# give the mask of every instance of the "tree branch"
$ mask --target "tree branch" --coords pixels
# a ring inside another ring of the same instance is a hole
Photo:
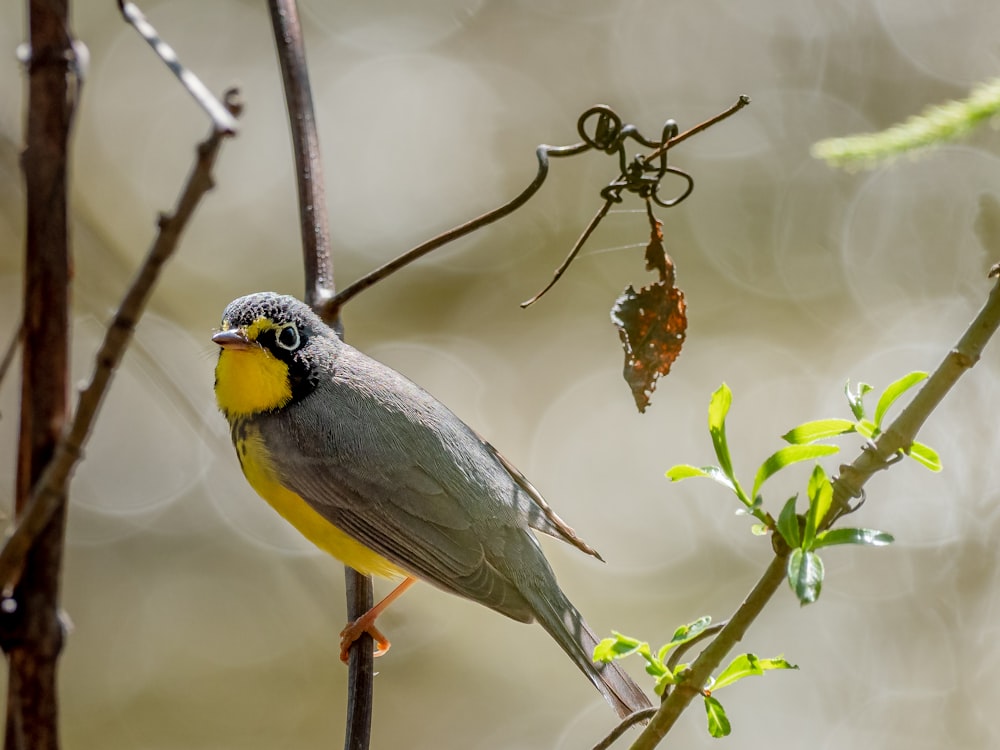
[[[920,428],[963,374],[978,361],[985,346],[1000,326],[1000,283],[995,283],[984,306],[957,343],[904,410],[879,437],[873,449],[866,449],[849,465],[841,465],[841,474],[834,482],[834,506],[820,527],[827,528],[847,509],[851,498],[860,496],[864,485],[875,473],[893,464],[893,457],[908,450]],[[760,580],[720,633],[695,659],[683,684],[670,693],[654,717],[632,746],[632,750],[650,750],[660,742],[692,700],[701,693],[701,688],[743,636],[785,579],[788,550],[783,544],[776,544],[776,553]]]
[[[229,130],[215,130],[198,146],[196,160],[172,215],[160,217],[158,234],[106,331],[104,339],[97,353],[91,380],[80,394],[76,411],[69,429],[59,442],[52,458],[34,487],[17,526],[0,552],[0,580],[5,596],[10,596],[24,569],[25,559],[36,538],[64,503],[66,488],[73,469],[79,460],[107,390],[151,294],[162,267],[175,251],[182,233],[202,198],[213,185],[211,173],[223,140],[230,135]],[[231,90],[225,96],[227,109],[236,116],[240,108],[236,90]]]
[[[19,518],[25,517],[34,487],[58,446],[67,415],[69,370],[69,319],[71,264],[69,241],[68,176],[70,133],[81,81],[69,21],[68,0],[32,0],[28,3],[29,51],[27,56],[28,90],[25,147],[22,162],[26,191],[26,227],[24,293],[21,332],[23,343],[19,437],[15,491],[15,511]],[[58,750],[56,671],[64,637],[59,619],[59,587],[64,545],[65,511],[59,505],[60,512],[49,514],[36,532],[29,559],[30,569],[18,588],[12,604],[0,609],[0,642],[8,660],[8,677],[5,746],[8,750],[31,748]]]
[[[307,303],[342,335],[338,307],[328,305],[335,290],[323,176],[315,117],[308,76],[302,32],[295,0],[269,0],[273,32],[282,75],[295,159]],[[349,648],[347,717],[344,746],[348,750],[366,750],[370,744],[373,697],[374,658],[371,636],[364,634]],[[346,609],[349,622],[356,619],[373,607],[373,588],[371,578],[345,566]]]
[[[306,301],[318,312],[332,295],[335,288],[330,250],[330,236],[322,165],[301,26],[295,0],[268,0],[277,53],[280,64],[293,144],[300,212],[300,225],[306,281]]]
[[[123,17],[143,38],[152,48],[157,55],[174,74],[203,110],[209,115],[217,132],[234,135],[238,128],[236,117],[209,90],[192,72],[180,63],[174,50],[163,40],[134,3],[118,0],[119,9]]]

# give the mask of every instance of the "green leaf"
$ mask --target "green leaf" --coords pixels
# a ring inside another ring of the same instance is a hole
[[[649,653],[648,643],[643,642],[612,630],[613,637],[601,640],[594,649],[593,662],[610,662],[644,650]]]
[[[671,467],[666,473],[666,477],[672,481],[680,481],[684,479],[695,477],[708,477],[708,467],[701,468],[690,465],[683,464]]]
[[[814,469],[809,481],[807,490],[810,502],[806,518],[802,544],[803,548],[808,549],[812,548],[818,527],[827,514],[832,503],[833,488],[821,466],[817,465]]]
[[[771,455],[762,463],[757,472],[751,496],[756,497],[760,488],[766,480],[782,469],[797,462],[815,459],[836,453],[840,450],[837,446],[820,444],[822,445],[791,445],[781,449]]]
[[[853,528],[838,528],[825,531],[818,534],[813,545],[813,549],[843,544],[854,544],[874,546],[884,546],[892,543],[895,539],[891,534],[873,529]]]
[[[881,428],[883,418],[885,414],[894,402],[907,390],[928,377],[926,372],[915,371],[908,374],[897,380],[888,386],[879,398],[874,415],[874,422],[877,428]]]
[[[698,636],[711,624],[711,617],[706,615],[701,617],[690,623],[678,627],[675,631],[670,641],[661,648],[657,656],[658,660],[662,662],[665,658],[669,650]]]
[[[724,382],[712,395],[709,408],[709,428],[715,450],[721,469],[731,480],[735,481],[733,469],[725,432],[725,422],[732,400],[732,392]]]
[[[789,547],[795,549],[801,545],[801,540],[799,522],[795,507],[797,495],[787,500],[780,513],[777,523],[777,529]]]
[[[707,714],[708,724],[708,730],[711,736],[715,738],[721,738],[729,735],[731,731],[731,726],[724,709],[722,705],[718,700],[711,696],[705,695],[704,700]]]
[[[670,675],[662,661],[658,661],[650,657],[645,666],[645,671],[650,675],[657,678],[658,681],[666,675]]]
[[[730,478],[717,466],[703,466],[699,468],[696,466],[690,466],[686,464],[678,466],[672,466],[667,473],[667,479],[673,482],[678,482],[684,479],[689,479],[692,477],[703,477],[714,480],[738,496],[740,493],[736,491],[736,486]]]
[[[857,420],[861,420],[865,418],[865,412],[863,402],[863,397],[873,389],[870,385],[862,382],[858,384],[857,393],[852,392],[850,388],[850,379],[845,384],[844,391],[852,412]]]
[[[798,666],[789,662],[780,656],[776,658],[766,659],[759,659],[758,663],[763,671],[782,670],[788,669],[795,670],[799,670]]]
[[[677,681],[673,674],[666,672],[666,673],[659,675],[654,685],[654,691],[657,695],[662,697],[667,687],[670,685],[676,684]]]
[[[801,605],[812,603],[819,597],[824,575],[824,568],[820,558],[814,551],[797,548],[792,550],[788,560],[787,569],[787,578]]]
[[[730,663],[716,679],[712,687],[713,692],[717,691],[739,680],[749,676],[762,674],[763,672],[758,663],[758,658],[753,654],[747,653],[739,656],[734,659]]]
[[[942,470],[942,464],[938,453],[931,447],[919,442],[914,441],[910,447],[909,455],[915,460],[932,471],[939,472]]]
[[[735,658],[718,677],[712,686],[713,693],[746,677],[756,675],[761,675],[768,671],[780,669],[797,669],[797,666],[791,664],[782,658],[766,659],[759,659],[755,654],[747,653]]]
[[[724,473],[722,469],[716,466],[696,467],[689,465],[677,465],[669,469],[666,473],[666,477],[675,482],[694,477],[702,477],[711,479],[721,484],[736,494],[736,489],[732,480]]]
[[[711,617],[706,615],[699,618],[692,622],[678,627],[675,631],[670,642],[678,644],[685,642],[695,637],[705,630],[711,623]]]
[[[855,430],[855,423],[849,420],[832,418],[807,422],[797,426],[782,436],[782,439],[791,444],[806,444],[851,432]]]
[[[855,426],[856,431],[865,438],[871,440],[875,438],[880,431],[878,427],[872,421],[865,419],[861,419]]]

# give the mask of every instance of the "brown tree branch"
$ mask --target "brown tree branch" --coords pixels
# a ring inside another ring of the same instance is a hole
[[[834,507],[820,526],[827,529],[838,517],[837,508],[849,508],[850,499],[861,495],[864,484],[877,472],[893,464],[893,457],[908,450],[920,428],[963,374],[978,361],[985,346],[1000,327],[1000,283],[995,283],[983,307],[952,350],[947,355],[903,411],[879,437],[873,449],[866,449],[849,465],[841,465],[841,474],[834,482]],[[776,553],[760,580],[720,633],[695,659],[683,684],[671,692],[653,718],[632,746],[632,750],[651,750],[661,741],[693,699],[701,693],[701,688],[743,636],[785,579],[788,548],[776,542]]]
[[[393,273],[439,248],[503,218],[521,207],[538,191],[547,177],[550,157],[565,157],[577,155],[592,148],[593,144],[586,142],[558,147],[539,145],[536,150],[538,165],[536,176],[522,192],[504,204],[436,236],[405,252],[345,287],[326,304],[326,311],[334,315],[351,299]],[[609,211],[615,201],[609,197],[598,210],[574,245],[569,254],[546,287],[530,299],[521,304],[522,309],[536,301],[556,283],[574,259],[581,248]],[[642,161],[649,163],[658,158],[669,148],[682,142],[713,125],[729,117],[750,103],[749,96],[742,95],[731,107],[682,133],[671,138],[664,144],[645,157]]]
[[[335,289],[330,248],[330,236],[322,165],[301,25],[295,0],[268,0],[276,48],[281,70],[293,144],[300,212],[300,226],[306,282],[306,302],[319,312]]]
[[[338,307],[328,305],[335,290],[323,176],[314,111],[309,82],[302,31],[295,0],[269,0],[273,33],[281,69],[295,157],[305,278],[306,302],[342,335]],[[373,695],[374,657],[371,637],[364,633],[349,649],[347,715],[344,746],[348,750],[366,750],[370,744]],[[371,578],[345,566],[346,608],[348,621],[356,620],[373,606],[373,587]]]
[[[211,173],[223,141],[231,133],[213,129],[211,135],[198,146],[196,159],[172,215],[159,217],[159,232],[106,331],[104,339],[97,353],[91,380],[82,391],[69,429],[59,442],[51,459],[33,488],[15,529],[0,552],[0,581],[5,595],[10,595],[25,569],[25,560],[39,534],[64,504],[66,488],[73,469],[80,458],[106,392],[147,303],[163,265],[173,255],[183,231],[201,200],[213,185]],[[236,89],[226,92],[226,105],[234,116],[240,111]]]
[[[70,27],[68,0],[31,0],[28,5],[29,51],[26,62],[28,74],[28,110],[22,167],[25,179],[27,221],[23,311],[21,329],[23,343],[20,422],[14,509],[19,517],[25,516],[32,490],[58,446],[68,409],[69,351],[69,318],[71,265],[68,224],[68,173],[70,132],[80,85]],[[58,612],[65,512],[51,513],[37,531],[35,546],[30,550],[28,572],[20,583],[13,603],[0,609],[0,643],[9,661],[5,745],[8,750],[25,748],[58,749],[56,672],[63,639]]]

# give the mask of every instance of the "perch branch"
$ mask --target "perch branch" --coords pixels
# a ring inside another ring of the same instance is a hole
[[[338,306],[329,304],[335,288],[322,166],[319,150],[317,129],[309,82],[302,31],[295,0],[268,0],[277,54],[281,68],[296,168],[300,223],[305,277],[306,302],[342,335]],[[373,697],[374,658],[371,636],[364,633],[351,647],[349,653],[347,715],[344,746],[346,750],[367,750],[370,744]],[[345,590],[348,621],[356,620],[373,606],[373,587],[371,578],[345,566]]]

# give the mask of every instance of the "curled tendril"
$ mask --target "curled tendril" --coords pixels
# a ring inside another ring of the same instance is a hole
[[[620,204],[623,191],[630,191],[645,200],[651,200],[659,206],[667,208],[676,206],[690,195],[694,188],[694,180],[687,172],[668,166],[667,157],[670,141],[678,135],[679,129],[676,122],[670,119],[665,122],[659,141],[653,141],[643,136],[634,125],[624,125],[616,112],[605,105],[597,105],[585,111],[578,120],[578,131],[584,143],[591,148],[609,154],[618,154],[620,176],[601,191],[601,198]],[[669,200],[661,199],[658,193],[662,179],[668,173],[679,175],[685,180],[686,186],[681,194]],[[654,159],[638,155],[628,163],[625,145],[627,139],[632,139],[646,147],[656,149],[659,155]],[[591,134],[589,126],[595,120]]]
[[[547,292],[561,277],[613,204],[622,203],[625,190],[635,194],[646,202],[648,207],[651,202],[665,208],[676,206],[688,197],[694,189],[694,179],[690,174],[668,165],[667,155],[672,142],[678,138],[679,127],[673,119],[665,121],[659,141],[653,141],[642,135],[634,125],[624,124],[618,114],[605,105],[597,105],[585,111],[578,120],[578,132],[583,140],[582,145],[618,157],[620,172],[618,177],[601,190],[600,194],[605,203],[590,222],[548,284],[532,298],[522,303],[521,308],[531,305]],[[659,194],[661,182],[667,173],[681,176],[686,184],[682,192],[671,199],[662,199]],[[654,149],[654,153],[648,156],[637,155],[629,163],[626,151],[626,142],[629,138],[648,148]]]
[[[627,191],[664,208],[676,206],[690,195],[694,187],[694,180],[688,173],[667,164],[667,153],[670,148],[741,109],[750,102],[749,97],[741,96],[734,105],[721,113],[678,135],[678,125],[672,120],[666,120],[659,141],[647,140],[634,125],[624,124],[620,116],[606,105],[596,105],[588,109],[578,118],[577,127],[582,142],[566,146],[539,145],[536,150],[538,165],[536,176],[523,191],[505,204],[432,238],[404,253],[344,288],[325,304],[324,314],[335,318],[344,304],[358,294],[397,270],[445,244],[466,235],[511,213],[527,202],[541,186],[547,177],[550,158],[573,156],[593,149],[618,157],[620,172],[618,177],[600,191],[605,202],[582,233],[562,265],[557,269],[551,282],[540,292],[521,306],[526,307],[538,299],[558,280],[613,204],[623,202],[622,194]],[[663,200],[659,195],[660,184],[667,174],[679,175],[686,183],[682,193],[672,198]],[[626,142],[630,139],[654,151],[646,156],[637,155],[630,163],[626,153]]]

